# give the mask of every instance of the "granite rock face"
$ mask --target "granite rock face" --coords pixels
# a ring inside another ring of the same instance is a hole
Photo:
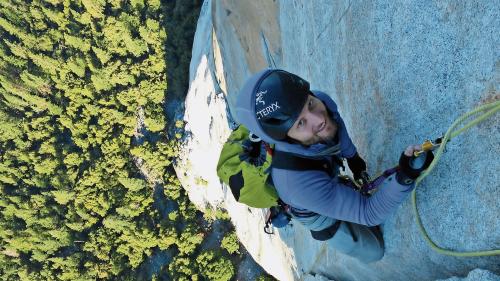
[[[441,279],[437,281],[496,281],[500,280],[500,276],[496,275],[489,271],[481,269],[474,269],[473,271],[469,272],[469,273],[466,277],[460,278],[462,277],[453,277],[443,280]]]
[[[499,280],[500,257],[458,258],[441,255],[431,249],[418,231],[409,198],[383,225],[386,253],[381,261],[366,265],[326,247],[325,243],[314,241],[303,227],[295,222],[271,236],[263,233],[265,211],[246,207],[236,202],[227,187],[221,184],[216,174],[216,166],[221,148],[234,125],[230,111],[240,88],[250,74],[264,67],[277,67],[296,73],[309,81],[313,89],[323,90],[336,101],[358,151],[367,160],[369,172],[374,175],[395,164],[400,153],[407,145],[438,137],[462,114],[488,102],[500,99],[500,1],[287,1],[250,1],[205,1],[200,17],[194,43],[190,72],[190,88],[185,104],[186,138],[175,170],[193,202],[201,208],[224,208],[228,210],[241,241],[257,262],[268,272],[280,280],[447,280]],[[500,190],[500,142],[500,114],[496,115],[452,140],[436,168],[417,189],[417,203],[424,226],[437,244],[448,249],[466,251],[494,249],[500,247],[500,206],[497,195]]]

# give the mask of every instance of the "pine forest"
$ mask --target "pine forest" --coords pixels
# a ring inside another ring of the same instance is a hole
[[[228,232],[221,248],[200,250],[206,235],[206,219],[189,201],[174,173],[172,163],[175,159],[179,134],[168,135],[166,127],[183,128],[182,120],[166,120],[164,109],[170,93],[166,86],[186,83],[193,34],[201,1],[119,0],[0,0],[0,276],[5,280],[229,280],[236,274],[231,255],[237,255],[239,245],[234,232]],[[152,258],[165,261],[161,269],[151,269]],[[213,216],[223,220],[227,218],[221,211]]]

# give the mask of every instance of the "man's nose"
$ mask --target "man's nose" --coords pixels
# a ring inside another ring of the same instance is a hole
[[[310,128],[313,132],[314,133],[320,128],[323,121],[321,115],[315,112],[309,112],[307,117]]]

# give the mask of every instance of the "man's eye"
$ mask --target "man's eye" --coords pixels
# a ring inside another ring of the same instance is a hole
[[[299,128],[303,126],[304,125],[304,121],[301,119],[298,123],[298,125],[297,125]]]

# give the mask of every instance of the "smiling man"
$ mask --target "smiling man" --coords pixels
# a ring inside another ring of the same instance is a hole
[[[324,104],[319,99],[312,95],[308,95],[306,102],[299,116],[287,133],[287,136],[291,139],[295,140],[304,145],[311,145],[317,143],[327,143],[330,141],[334,140],[337,130],[337,125],[330,117]]]
[[[411,145],[401,154],[399,171],[384,181],[374,195],[366,196],[352,189],[349,184],[338,177],[343,158],[347,159],[347,163],[356,181],[366,176],[366,163],[359,155],[349,135],[335,103],[327,94],[319,91],[311,91],[307,81],[294,74],[278,69],[267,69],[257,73],[248,79],[238,97],[236,109],[238,121],[263,140],[275,145],[271,175],[275,187],[282,201],[290,205],[292,217],[310,230],[313,237],[318,240],[328,240],[329,245],[338,251],[356,258],[365,263],[376,261],[382,258],[384,253],[383,237],[378,227],[404,200],[414,187],[414,181],[424,169],[428,167],[433,158],[432,153],[424,153],[417,159],[412,158],[413,152],[420,149],[420,146]]]

